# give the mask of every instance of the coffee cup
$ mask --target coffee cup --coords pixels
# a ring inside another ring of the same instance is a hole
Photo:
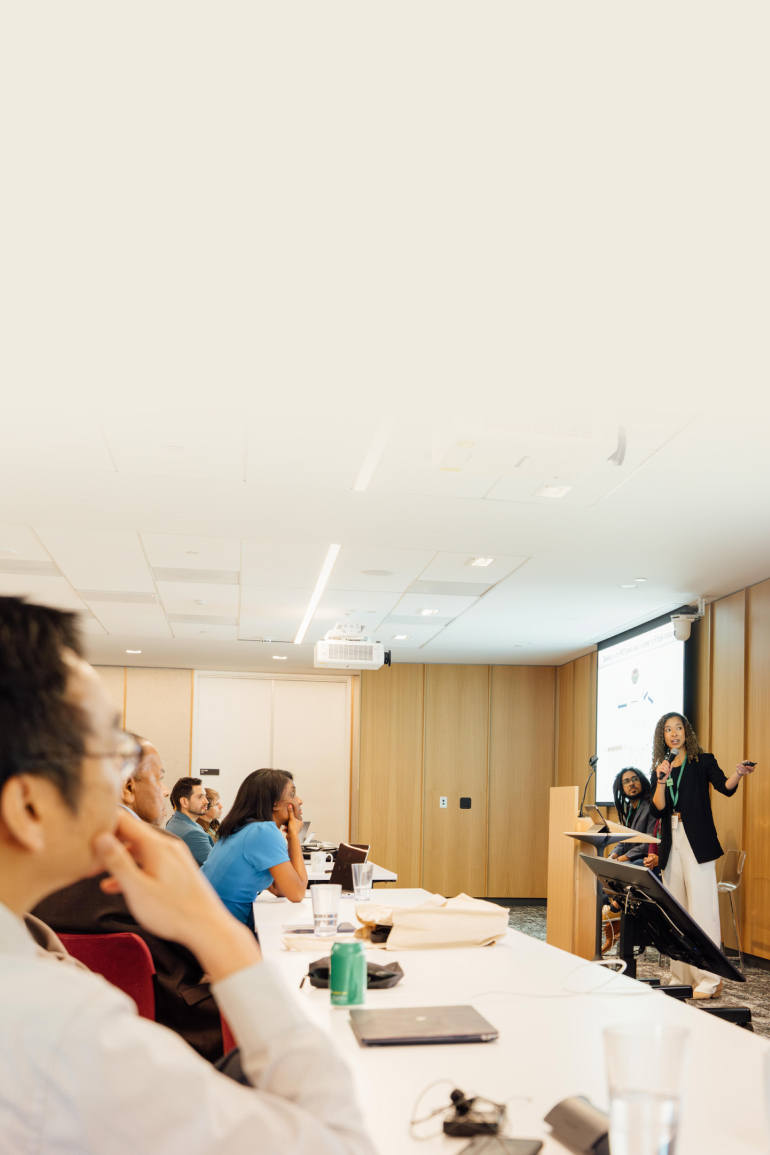
[[[312,871],[325,871],[328,863],[333,862],[333,858],[331,854],[323,851],[313,851],[310,856],[310,866]]]

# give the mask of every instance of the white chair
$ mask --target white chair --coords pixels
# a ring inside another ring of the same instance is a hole
[[[743,962],[739,929],[740,925],[740,920],[736,910],[734,896],[740,885],[746,855],[745,851],[728,850],[725,854],[721,878],[717,885],[718,892],[728,894],[730,902],[736,940],[738,945],[739,969],[743,971]]]

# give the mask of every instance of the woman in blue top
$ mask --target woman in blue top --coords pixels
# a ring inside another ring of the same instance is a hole
[[[301,801],[291,778],[281,770],[260,769],[247,776],[238,790],[234,804],[220,826],[218,839],[202,869],[224,904],[239,921],[254,929],[253,903],[258,894],[265,889],[296,902],[303,901],[307,886],[307,877],[299,836],[302,828]]]

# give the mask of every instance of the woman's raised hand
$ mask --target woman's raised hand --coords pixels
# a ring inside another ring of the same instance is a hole
[[[303,822],[301,814],[301,808],[294,803],[288,803],[288,812],[287,835],[295,834],[298,838],[302,828]]]

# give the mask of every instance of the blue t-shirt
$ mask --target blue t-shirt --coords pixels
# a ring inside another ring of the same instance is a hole
[[[290,860],[286,840],[273,821],[250,823],[234,834],[217,841],[203,866],[202,870],[225,905],[238,920],[254,928],[252,904],[258,894],[274,882],[269,868]]]

